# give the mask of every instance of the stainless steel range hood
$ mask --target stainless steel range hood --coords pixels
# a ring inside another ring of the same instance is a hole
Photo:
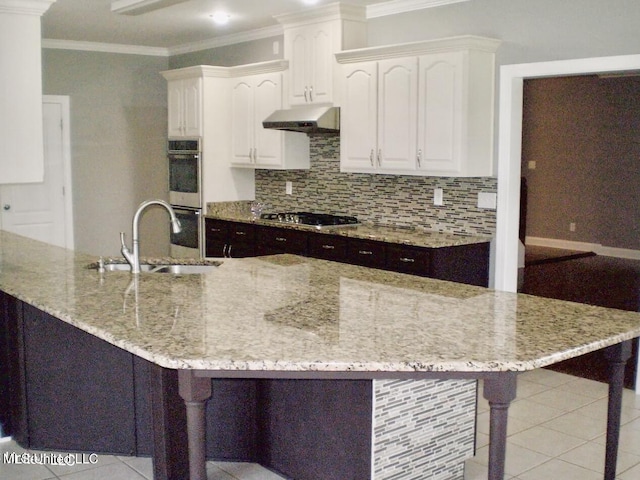
[[[302,106],[284,110],[278,110],[273,113],[263,121],[263,127],[265,128],[299,132],[310,133],[339,134],[340,113],[339,107],[325,106]]]

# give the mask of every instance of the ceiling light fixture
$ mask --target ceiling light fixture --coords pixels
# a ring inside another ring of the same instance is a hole
[[[224,25],[228,23],[230,19],[230,15],[228,13],[224,12],[216,12],[210,16],[214,23],[218,25]]]

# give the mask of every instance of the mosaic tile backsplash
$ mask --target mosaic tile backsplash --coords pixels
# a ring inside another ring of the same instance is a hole
[[[474,455],[475,435],[476,380],[374,380],[374,417],[373,437],[374,471],[373,480],[460,480],[464,478],[464,461]]]
[[[266,211],[271,212],[300,210],[356,216],[362,222],[403,227],[411,227],[449,233],[488,236],[494,236],[496,227],[496,210],[476,208],[478,192],[497,192],[497,179],[492,177],[468,178],[428,177],[346,173],[341,173],[339,161],[340,140],[338,136],[310,135],[311,168],[307,170],[278,171],[274,170],[256,170],[256,200],[267,205]],[[444,190],[444,206],[433,206],[433,192],[436,187]],[[293,195],[285,195],[285,181],[293,182]]]

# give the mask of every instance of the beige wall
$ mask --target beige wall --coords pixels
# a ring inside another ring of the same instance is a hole
[[[573,77],[529,80],[525,81],[523,127],[523,171],[529,187],[527,225],[527,236],[600,244],[609,247],[640,250],[640,136],[640,77],[602,78],[595,76]],[[535,171],[528,169],[528,161],[536,161]],[[571,222],[576,224],[575,233],[568,230]]]
[[[119,232],[124,230],[131,241],[131,219],[138,204],[148,198],[167,198],[167,173],[165,148],[167,115],[166,102],[166,82],[159,72],[167,68],[167,58],[64,50],[43,49],[43,94],[70,96],[71,126],[71,145],[75,248],[80,251],[97,255],[119,255]],[[143,255],[164,255],[168,253],[169,237],[168,223],[165,219],[166,213],[158,209],[145,214],[141,227],[141,251]]]

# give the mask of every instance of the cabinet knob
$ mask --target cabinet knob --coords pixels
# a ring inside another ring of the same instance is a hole
[[[11,205],[9,204],[4,204],[3,207],[4,210],[7,211],[11,209]]]

